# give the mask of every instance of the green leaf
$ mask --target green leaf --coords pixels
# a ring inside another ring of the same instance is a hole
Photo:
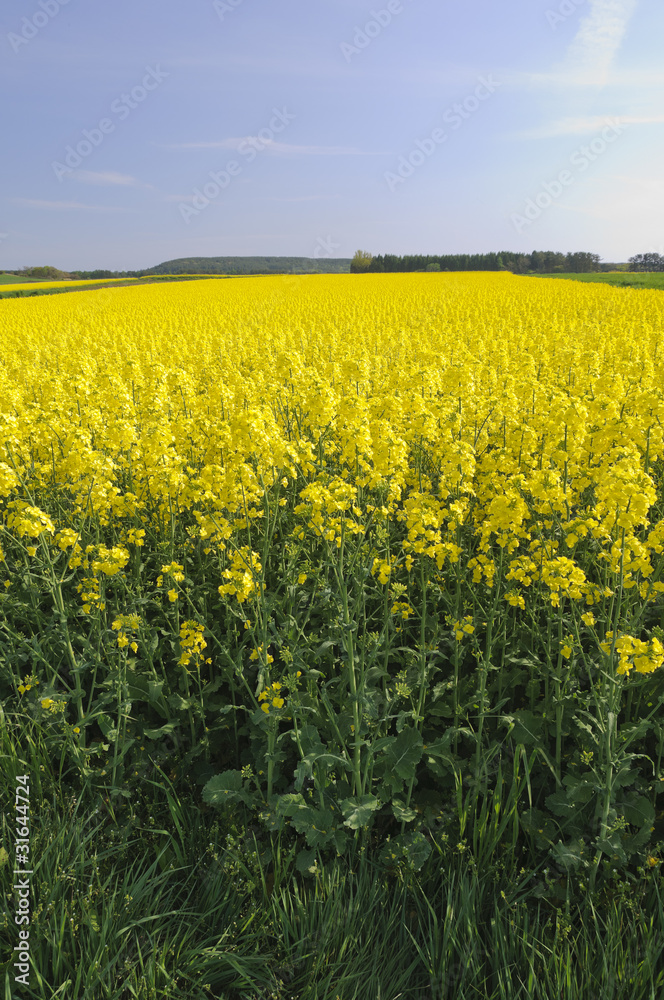
[[[332,840],[334,833],[333,821],[334,817],[330,809],[317,810],[309,806],[303,806],[294,813],[292,823],[297,832],[305,834],[307,842],[310,847],[323,847]]]
[[[118,731],[114,724],[112,719],[106,713],[102,713],[95,717],[104,736],[104,737],[112,742],[116,741],[118,737]]]
[[[240,770],[230,770],[212,777],[204,786],[202,795],[205,802],[215,806],[221,806],[231,802],[240,801],[251,804],[251,796],[243,790],[243,780]]]
[[[596,844],[596,848],[606,854],[612,860],[618,860],[625,862],[627,859],[621,840],[619,832],[615,831],[606,838],[602,839],[597,839]]]
[[[344,825],[354,830],[365,827],[369,822],[374,812],[382,805],[376,796],[370,794],[366,794],[359,797],[349,798],[342,800],[339,804],[344,816]]]
[[[424,835],[419,830],[399,835],[388,842],[381,853],[381,859],[388,864],[401,860],[405,861],[410,868],[417,871],[422,868],[431,852],[431,845]]]
[[[286,817],[293,816],[296,811],[302,807],[307,808],[307,804],[302,794],[298,793],[289,793],[278,796],[276,803],[276,812],[277,816]]]
[[[650,800],[643,796],[635,796],[630,798],[622,804],[622,811],[625,818],[629,824],[641,828],[645,827],[649,829],[654,825],[655,819],[655,810]]]
[[[639,772],[637,769],[631,769],[628,764],[623,764],[613,777],[613,785],[616,787],[624,787],[633,785],[635,780],[638,776]]]
[[[510,726],[508,734],[511,735],[517,744],[533,745],[540,741],[544,721],[541,716],[538,716],[527,710],[519,710],[510,715],[501,716],[501,722]]]
[[[417,813],[411,808],[406,806],[402,800],[399,799],[395,799],[391,802],[393,814],[398,821],[407,822],[411,822],[417,818]]]
[[[179,722],[169,722],[156,729],[144,729],[144,735],[151,739],[158,739],[162,736],[172,733],[175,729],[179,727]]]
[[[348,761],[336,755],[323,752],[319,754],[313,753],[307,755],[298,765],[295,771],[295,779],[294,786],[296,791],[300,791],[305,780],[313,776],[313,768],[315,764],[321,764],[325,766],[326,771],[331,766],[337,768],[341,768],[347,771],[352,771],[352,766]]]
[[[303,874],[313,874],[317,869],[316,865],[317,859],[317,850],[304,850],[299,852],[296,858],[296,867],[299,872]]]
[[[560,840],[551,848],[551,853],[555,860],[563,866],[568,871],[575,870],[582,866],[587,868],[590,858],[590,852],[584,842],[581,840],[564,844]]]
[[[411,727],[405,729],[400,733],[384,758],[388,769],[394,772],[404,780],[409,780],[414,776],[416,766],[422,757],[423,749],[423,741],[420,731]]]
[[[546,804],[549,809],[558,816],[567,817],[579,814],[579,807],[587,804],[598,790],[598,786],[584,777],[579,777],[572,775],[566,775],[563,780],[566,788],[549,795],[546,799]]]
[[[184,698],[176,693],[174,693],[168,697],[168,704],[177,711],[186,711],[192,708],[197,707],[198,703],[194,698]]]

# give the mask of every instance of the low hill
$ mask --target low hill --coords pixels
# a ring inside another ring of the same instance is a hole
[[[260,274],[283,273],[349,273],[351,258],[266,257],[205,257],[183,258],[168,261],[140,273],[143,275],[176,274]]]

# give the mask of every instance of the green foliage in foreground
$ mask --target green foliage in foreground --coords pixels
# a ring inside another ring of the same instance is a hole
[[[369,838],[360,837],[344,858],[323,859],[317,850],[310,865],[300,864],[297,839],[292,831],[267,836],[252,825],[242,827],[228,805],[220,814],[200,807],[199,796],[177,788],[152,754],[147,754],[143,780],[112,806],[107,796],[64,788],[73,778],[54,766],[53,745],[45,728],[21,715],[2,715],[0,730],[0,761],[10,789],[18,772],[31,774],[32,846],[31,985],[16,992],[9,955],[17,937],[13,919],[11,810],[3,814],[0,884],[3,902],[0,918],[0,995],[6,1000],[18,995],[28,1000],[163,1000],[389,1000],[656,1000],[664,989],[664,879],[657,869],[641,869],[635,882],[614,874],[599,892],[572,900],[572,883],[547,865],[527,872],[509,852],[479,866],[476,851],[486,856],[488,844],[452,843],[443,833],[432,837],[433,853],[418,872],[404,858],[380,862]]]
[[[540,277],[583,281],[598,282],[614,286],[629,288],[664,289],[664,272],[658,273],[619,272],[619,273],[579,273],[541,274],[536,276]]]

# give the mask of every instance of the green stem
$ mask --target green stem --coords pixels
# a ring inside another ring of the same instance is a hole
[[[357,680],[355,666],[355,647],[349,610],[348,593],[344,571],[344,533],[342,520],[341,539],[338,566],[335,566],[335,572],[340,587],[343,605],[344,644],[346,648],[348,664],[348,676],[352,703],[354,743],[353,750],[353,781],[355,794],[359,797],[362,793],[361,762],[361,718]]]
[[[415,721],[416,729],[421,731],[423,720],[422,714],[425,696],[426,672],[426,644],[425,646],[427,613],[426,590],[426,576],[424,566],[424,556],[420,558],[420,576],[422,596],[422,608],[420,634],[420,663],[419,692],[417,715]],[[409,807],[415,780],[415,772],[410,779],[406,802],[406,809]],[[405,821],[402,821],[400,832],[404,833]]]

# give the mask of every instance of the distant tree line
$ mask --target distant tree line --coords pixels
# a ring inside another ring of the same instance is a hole
[[[77,278],[86,280],[93,279],[126,278],[127,277],[141,277],[143,272],[137,271],[115,271],[100,269],[89,271],[85,271],[79,270],[70,272],[71,276]]]
[[[600,265],[600,255],[586,252],[569,253],[565,254],[551,251],[534,251],[529,254],[504,251],[499,253],[440,255],[383,255],[371,256],[367,251],[357,251],[351,263],[351,273],[383,273],[426,271],[510,271],[516,274],[524,274],[529,272],[546,273],[588,273],[610,268],[616,265]]]
[[[25,277],[55,280],[76,279],[138,278],[167,275],[230,275],[349,273],[350,268],[350,258],[312,257],[217,257],[211,258],[199,257],[170,260],[148,269],[117,271],[101,269],[64,272],[54,267],[26,267],[18,271],[3,272]]]
[[[650,253],[638,254],[629,258],[629,270],[633,272],[660,272],[664,271],[664,257],[657,253],[651,252]]]
[[[52,266],[36,266],[34,267],[25,267],[18,270],[7,270],[2,272],[20,277],[53,280],[82,279],[94,279],[136,277],[142,276],[143,272],[139,271],[115,271],[98,269],[90,271],[78,270],[67,272]]]
[[[312,257],[267,257],[261,256],[239,257],[204,257],[184,258],[167,261],[148,270],[141,272],[141,276],[147,276],[165,274],[225,274],[234,275],[306,273],[348,273],[350,266],[350,258]]]

